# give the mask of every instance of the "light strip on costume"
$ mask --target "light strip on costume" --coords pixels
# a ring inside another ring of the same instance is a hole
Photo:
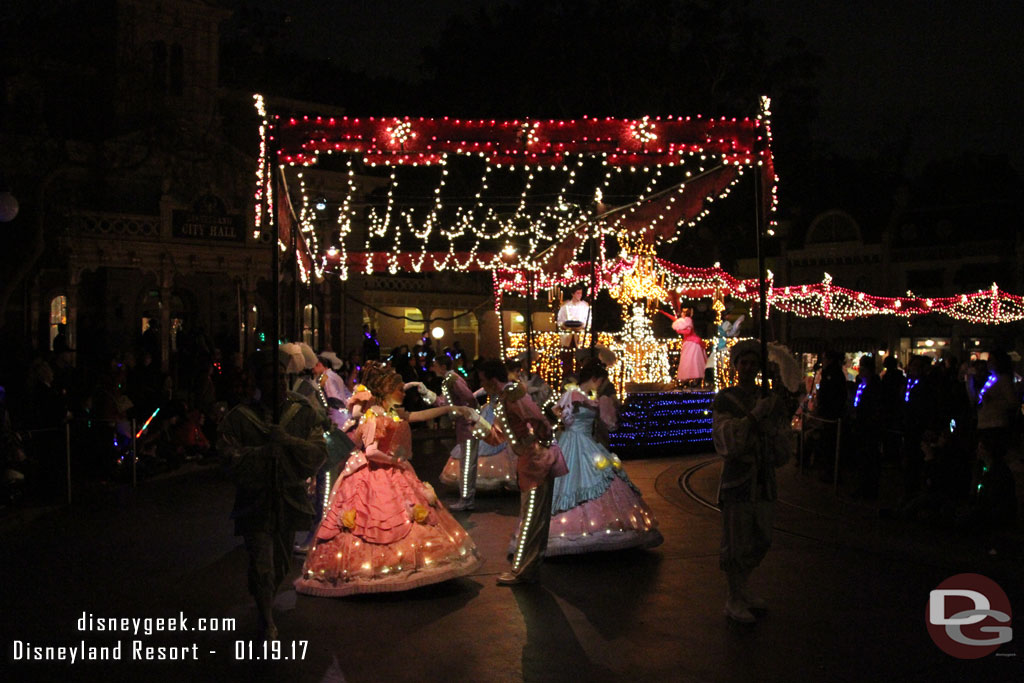
[[[471,463],[471,450],[473,443],[473,439],[467,439],[464,446],[462,468],[462,475],[461,498],[468,499],[470,494],[469,487],[469,479]]]
[[[520,532],[520,536],[517,545],[516,553],[513,564],[513,572],[517,571],[521,568],[522,557],[529,532],[534,522],[534,511],[536,504],[536,498],[539,486],[530,490],[528,501],[527,510]]]
[[[977,405],[982,405],[983,400],[984,396],[991,387],[998,381],[998,377],[995,373],[991,373],[980,391],[978,395]]]
[[[858,407],[865,387],[866,387],[866,380],[862,380],[858,385],[855,395],[853,403],[854,407]]]
[[[916,387],[920,380],[915,378],[916,379],[908,379],[907,382],[904,401],[909,402],[911,391]]]

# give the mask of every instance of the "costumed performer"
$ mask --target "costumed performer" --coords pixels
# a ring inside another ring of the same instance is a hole
[[[472,510],[474,506],[478,466],[478,442],[473,436],[473,422],[457,414],[454,420],[456,443],[450,456],[460,462],[459,488],[460,498],[448,507],[454,511]],[[433,359],[430,369],[433,374],[442,378],[442,396],[438,396],[431,391],[421,382],[410,382],[407,387],[416,387],[427,404],[467,407],[476,410],[479,404],[475,394],[469,387],[462,375],[453,369],[453,360],[448,354],[442,354]]]
[[[497,576],[498,585],[514,585],[538,580],[543,554],[546,547],[551,516],[551,498],[555,478],[565,475],[567,471],[560,449],[553,440],[551,425],[527,393],[523,383],[509,382],[505,366],[501,361],[491,359],[477,365],[482,384],[490,396],[496,396],[494,424],[488,424],[483,418],[478,419],[476,433],[488,443],[495,444],[507,441],[517,456],[517,470],[520,493],[520,524],[510,571]]]
[[[714,385],[714,378],[718,371],[719,360],[728,348],[728,338],[737,336],[741,325],[745,318],[745,315],[741,314],[733,321],[723,319],[717,328],[717,330],[705,368],[705,378],[710,380],[712,385]],[[709,377],[707,371],[711,370],[711,376]]]
[[[771,545],[775,503],[777,496],[775,468],[783,464],[792,451],[791,416],[785,403],[775,392],[762,396],[756,383],[761,361],[760,341],[753,339],[739,342],[732,347],[730,354],[731,365],[738,372],[739,384],[722,390],[716,396],[713,406],[713,439],[716,452],[724,458],[718,495],[723,521],[723,532],[720,553],[720,567],[726,574],[728,582],[728,597],[725,608],[726,617],[748,624],[756,620],[750,609],[765,608],[765,601],[750,592],[747,582],[751,573],[762,561]]]
[[[505,362],[506,369],[510,380],[522,382],[526,388],[529,395],[542,411],[546,408],[552,392],[550,387],[538,373],[524,369],[524,363],[531,360],[530,356],[537,353],[532,351],[526,351],[516,358]]]
[[[311,377],[299,377],[294,386],[294,391],[304,396],[319,413],[330,419],[325,431],[328,455],[327,459],[317,474],[313,493],[314,521],[307,537],[293,549],[296,553],[305,554],[313,541],[315,530],[322,519],[327,497],[338,468],[351,452],[353,445],[343,430],[350,417],[347,403],[352,394],[342,378],[334,370],[341,367],[341,362],[333,352],[325,351],[318,356],[313,354],[312,349],[305,343],[298,344],[311,371]]]
[[[405,396],[403,380],[393,369],[376,362],[367,362],[361,382],[371,394],[353,438],[357,448],[347,462],[332,491],[330,503],[296,585],[297,592],[310,595],[334,597],[363,593],[402,591],[463,576],[475,570],[480,563],[474,542],[436,497],[432,488],[419,480],[408,461],[412,454],[410,425],[392,412]],[[436,410],[437,414],[460,409],[445,407]]]
[[[494,446],[476,439],[477,457],[477,475],[474,488],[480,491],[518,491],[516,471],[516,457],[506,442]],[[452,455],[448,460],[439,477],[440,483],[458,488],[462,472],[462,459]],[[494,407],[495,397],[488,396],[488,400],[479,411],[482,418],[490,423],[494,423]]]
[[[577,284],[570,287],[571,298],[563,303],[558,312],[556,318],[558,328],[562,333],[560,339],[563,347],[575,347],[579,345],[581,333],[587,332],[591,326],[591,309],[590,304],[583,300],[584,289],[582,285]]]
[[[277,588],[289,571],[293,539],[296,531],[309,528],[313,512],[307,493],[306,480],[315,475],[326,457],[322,420],[307,402],[293,395],[285,396],[284,371],[288,358],[275,348],[256,353],[251,359],[251,369],[259,394],[251,403],[238,405],[226,415],[218,430],[218,451],[229,461],[236,487],[236,497],[231,515],[235,522],[235,534],[243,536],[249,560],[248,587],[256,602],[260,635],[269,640],[278,639],[272,608]],[[284,397],[277,424],[273,419],[274,395]],[[275,373],[274,363],[282,364],[281,372]]]
[[[567,475],[557,479],[554,485],[552,508],[552,527],[547,546],[547,556],[552,556],[639,547],[653,547],[661,544],[663,540],[654,515],[626,473],[619,458],[594,439],[595,422],[600,421],[614,429],[616,418],[614,400],[607,396],[590,398],[607,378],[607,368],[594,358],[581,368],[578,388],[567,391],[556,405],[564,427],[557,439],[569,471]]]
[[[675,319],[672,324],[672,329],[681,335],[680,357],[676,375],[676,381],[684,383],[688,383],[694,380],[703,381],[705,368],[707,360],[705,354],[703,341],[694,331],[694,324],[688,310],[684,310],[683,315]]]

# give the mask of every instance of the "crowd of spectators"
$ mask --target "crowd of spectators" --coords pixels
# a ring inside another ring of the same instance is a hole
[[[829,483],[840,477],[856,497],[878,500],[884,468],[899,472],[898,500],[890,515],[997,533],[1015,524],[1016,514],[1014,479],[1008,465],[1016,456],[1024,427],[1021,412],[1022,387],[1009,354],[995,349],[987,359],[960,364],[950,356],[937,361],[922,355],[911,356],[903,368],[892,354],[879,367],[873,355],[859,358],[857,379],[848,381],[842,353],[823,353],[801,409],[805,439],[801,462]],[[54,352],[35,358],[26,370],[25,382],[16,393],[0,391],[0,443],[5,473],[5,498],[61,489],[67,434],[71,436],[74,476],[107,479],[127,476],[126,464],[135,453],[141,476],[175,468],[187,461],[213,459],[216,429],[228,410],[252,395],[251,378],[240,351],[224,355],[198,330],[183,330],[168,373],[163,371],[151,345],[140,342],[134,351],[82,359],[63,342]],[[396,345],[384,357],[407,382],[420,382],[439,395],[442,377],[431,371],[436,355],[445,353],[474,390],[481,386],[474,368],[481,360],[469,358],[457,343],[437,351],[427,335],[416,346]],[[377,332],[364,325],[362,347],[348,355],[337,370],[351,391],[363,361],[382,358]],[[417,389],[408,390],[406,409],[420,408]],[[133,452],[132,434],[139,436]]]
[[[242,352],[223,353],[200,328],[187,326],[177,334],[168,372],[161,369],[159,338],[152,323],[130,351],[100,355],[79,353],[68,345],[65,331],[60,330],[54,342],[54,350],[34,357],[20,381],[10,382],[0,393],[0,448],[5,476],[1,505],[20,498],[38,499],[62,495],[65,486],[67,445],[70,438],[72,476],[77,479],[111,480],[129,478],[132,454],[137,455],[135,475],[142,477],[177,468],[187,461],[215,461],[216,428],[230,409],[250,397],[254,388]],[[385,357],[407,382],[420,380],[440,391],[440,378],[429,371],[436,353],[427,335],[411,349],[406,345],[395,346]],[[347,356],[336,371],[352,389],[363,361],[381,359],[381,344],[375,331],[364,325],[362,346]],[[442,351],[452,357],[455,370],[468,376],[466,355],[457,342]],[[414,407],[416,399],[411,391],[409,403]]]
[[[816,374],[810,382],[802,412],[804,436],[803,465],[829,483],[839,478],[856,498],[878,499],[884,466],[899,474],[896,505],[882,510],[886,516],[917,520],[968,530],[995,547],[999,535],[1016,524],[1016,487],[1009,463],[1021,453],[1023,385],[1007,352],[996,349],[986,359],[960,363],[950,355],[937,360],[925,355],[911,355],[903,369],[892,354],[886,357],[879,375],[876,358],[868,354],[859,358],[857,379],[849,382],[843,364],[845,355],[832,351],[821,356]]]

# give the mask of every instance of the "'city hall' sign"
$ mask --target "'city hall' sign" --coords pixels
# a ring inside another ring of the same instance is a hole
[[[206,196],[199,199],[190,210],[172,210],[172,235],[177,238],[218,241],[245,242],[245,235],[243,217],[237,214],[228,214],[221,199],[213,196]]]

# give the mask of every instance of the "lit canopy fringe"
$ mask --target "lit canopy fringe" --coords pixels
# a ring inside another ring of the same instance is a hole
[[[768,216],[776,210],[777,198],[767,97],[762,101],[759,115],[751,118],[674,117],[486,120],[410,118],[303,117],[286,119],[268,115],[257,96],[257,112],[262,119],[255,230],[264,230],[267,216],[278,219],[286,235],[296,226],[303,239],[296,240],[304,278],[311,269],[318,276],[329,268],[345,279],[352,267],[365,274],[454,270],[490,270],[511,265],[556,274],[573,263],[586,242],[612,234],[634,246],[670,242],[709,213],[709,203],[725,197],[750,168],[765,189],[763,204]],[[326,155],[335,157],[330,166],[349,180],[343,201],[310,201],[301,169],[324,160]],[[303,196],[277,216],[271,169],[279,170],[284,192],[298,190]],[[320,247],[313,226],[334,217],[337,211],[337,239]],[[353,224],[367,225],[362,244],[353,244]],[[303,257],[303,251],[312,252],[314,263]]]
[[[767,301],[770,308],[806,317],[818,317],[836,320],[848,320],[879,315],[910,317],[918,315],[941,314],[973,323],[996,324],[1024,320],[1024,297],[1004,292],[994,283],[989,289],[938,298],[917,297],[911,294],[901,297],[881,297],[834,285],[827,272],[821,283],[775,287],[769,271]],[[750,303],[758,301],[758,283],[756,279],[738,279],[720,268],[700,268],[681,266],[655,257],[654,262],[657,279],[664,289],[677,292],[683,297],[698,298],[717,296],[730,297]],[[559,276],[539,275],[533,283],[534,291],[588,281],[590,274],[590,263],[576,263]],[[639,262],[637,257],[606,262],[598,268],[599,284],[602,288],[614,287]],[[522,271],[503,270],[495,272],[495,289],[498,296],[508,292],[525,296],[528,279]]]
[[[428,165],[441,163],[445,154],[470,154],[483,156],[491,164],[528,165],[562,165],[568,156],[578,154],[603,154],[611,165],[663,164],[670,165],[681,163],[681,156],[694,152],[721,157],[729,164],[752,165],[763,156],[765,131],[761,118],[645,117],[641,119],[587,118],[573,120],[521,119],[514,120],[390,117],[352,117],[330,118],[305,116],[284,121],[276,119],[280,140],[279,162],[287,164],[312,165],[322,153],[360,153],[366,162],[387,165]]]
[[[964,321],[986,324],[998,324],[1024,320],[1024,297],[1002,292],[994,282],[990,289],[939,298],[924,298],[911,295],[900,297],[879,297],[833,285],[827,274],[822,283],[806,285],[771,288],[769,294],[770,306],[805,317],[824,317],[837,320],[846,320],[877,315],[887,315],[907,317],[939,313]]]

